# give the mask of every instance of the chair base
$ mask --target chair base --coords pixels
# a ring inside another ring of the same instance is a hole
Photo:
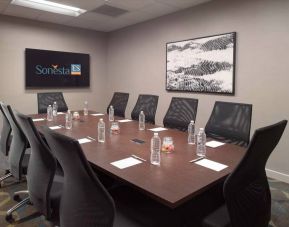
[[[22,200],[22,201],[18,203],[7,211],[5,219],[7,220],[5,221],[11,222],[13,219],[12,213],[19,209],[20,208],[26,205],[27,205],[31,204],[30,199],[29,197],[26,198]]]
[[[12,173],[9,172],[9,173],[5,175],[0,178],[0,189],[1,187],[1,183],[6,179],[10,177],[12,177]]]

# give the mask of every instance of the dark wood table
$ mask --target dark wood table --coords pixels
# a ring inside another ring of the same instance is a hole
[[[189,161],[196,158],[196,146],[187,144],[187,134],[179,131],[170,129],[165,131],[159,132],[159,137],[169,136],[173,137],[175,148],[174,153],[161,153],[161,165],[157,166],[150,164],[150,140],[154,133],[148,129],[156,127],[156,125],[146,124],[146,131],[138,131],[138,122],[134,121],[123,123],[119,123],[120,127],[120,135],[110,135],[108,128],[109,123],[107,115],[101,116],[91,116],[91,110],[88,116],[83,116],[80,111],[81,119],[73,121],[73,126],[71,130],[63,128],[56,130],[60,133],[76,139],[84,138],[88,136],[97,139],[97,124],[100,118],[103,118],[106,124],[106,143],[100,143],[93,141],[89,143],[80,144],[89,162],[96,166],[101,171],[129,184],[169,207],[174,208],[189,200],[195,196],[207,190],[217,183],[223,180],[237,165],[245,153],[245,149],[235,145],[226,144],[217,148],[211,148],[207,147],[207,159],[227,165],[229,167],[219,172],[198,165]],[[109,163],[126,158],[133,154],[138,156],[148,161],[123,169],[119,169]],[[58,115],[52,122],[44,121],[34,122],[41,132],[41,126],[46,125],[48,126],[65,125],[65,115]],[[142,144],[136,144],[130,140],[136,138],[146,142]],[[33,118],[46,118],[45,114],[38,114],[36,115],[29,115]],[[116,120],[121,119],[116,117]]]

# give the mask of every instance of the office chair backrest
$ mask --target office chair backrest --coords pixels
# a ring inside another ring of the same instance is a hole
[[[47,107],[50,105],[52,106],[55,100],[57,103],[59,112],[66,112],[68,109],[67,105],[63,96],[63,93],[61,92],[50,92],[48,93],[37,93],[38,105],[38,112],[39,114],[48,112],[47,111]]]
[[[139,95],[138,99],[131,114],[131,118],[134,120],[138,120],[140,111],[143,111],[145,115],[145,119],[147,123],[150,123],[155,124],[155,116],[158,103],[158,100],[159,96],[153,95]]]
[[[185,98],[173,97],[167,112],[163,120],[163,123],[165,127],[176,129],[183,131],[187,131],[190,121],[193,120],[195,121],[196,117],[198,104],[198,100],[197,99],[189,98]]]
[[[110,103],[107,108],[107,113],[109,113],[109,107],[112,105],[114,108],[114,115],[117,116],[121,117],[125,117],[125,112],[129,96],[129,93],[115,92],[112,98]]]
[[[249,143],[250,137],[251,119],[252,113],[252,105],[250,104],[237,103],[225,102],[216,101],[210,117],[205,127],[205,131],[208,137],[214,138],[223,141],[227,143],[231,143],[246,147]]]
[[[0,108],[0,110],[2,114],[3,124],[1,133],[0,144],[0,149],[2,153],[6,156],[8,155],[10,144],[10,140],[11,132],[12,130],[9,122],[6,115],[5,114],[3,110],[1,105],[4,103],[0,102],[1,103]]]
[[[266,174],[265,167],[267,161],[271,153],[279,142],[287,123],[287,119],[273,125],[262,128],[256,130],[249,145],[247,152],[235,170],[229,175],[224,184],[224,195],[231,221],[232,226],[237,227],[267,227],[270,219],[271,209],[271,196]]]
[[[54,152],[56,157],[63,169],[64,173],[64,185],[60,207],[60,226],[65,227],[86,227],[105,226],[109,227],[113,225],[115,210],[113,200],[92,170],[78,142],[73,139],[57,133],[46,127],[43,129],[44,135],[52,152]]]
[[[29,161],[27,176],[27,184],[29,191],[29,196],[30,200],[35,208],[49,220],[51,215],[50,200],[50,192],[57,165],[55,157],[52,154],[50,150],[39,134],[31,118],[18,112],[14,111],[15,117],[27,138],[30,144],[32,150]]]
[[[8,159],[10,173],[18,180],[21,180],[22,174],[22,163],[26,148],[28,147],[29,143],[18,123],[16,120],[12,110],[10,106],[5,104],[1,103],[2,110],[3,110],[11,126],[12,130],[13,136],[9,152]]]

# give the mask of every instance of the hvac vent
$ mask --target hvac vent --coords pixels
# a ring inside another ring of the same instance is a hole
[[[93,12],[101,14],[108,16],[115,17],[117,17],[123,14],[129,12],[126,10],[115,7],[107,5],[103,5],[91,11]]]

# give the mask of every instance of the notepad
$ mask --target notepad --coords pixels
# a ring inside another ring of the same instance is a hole
[[[67,113],[61,112],[57,112],[58,115],[62,115]]]
[[[127,122],[131,122],[133,120],[128,119],[124,119],[122,120],[118,120],[118,122],[122,123]]]
[[[59,126],[53,126],[49,127],[51,130],[61,129],[63,127]]]
[[[31,120],[34,122],[43,121],[46,119],[44,118],[36,118]]]
[[[163,131],[168,129],[162,127],[158,127],[156,128],[148,129],[154,132],[158,132]]]
[[[207,142],[206,145],[207,146],[213,148],[214,148],[224,145],[225,143],[217,141],[209,141],[211,142]]]
[[[79,144],[87,143],[93,141],[87,138],[80,138],[82,139],[78,139]]]
[[[91,114],[89,115],[96,116],[103,116],[105,114],[101,113],[93,113],[95,114]]]
[[[211,169],[215,171],[219,171],[218,172],[228,167],[228,166],[217,162],[206,159],[203,159],[194,163],[197,164],[207,168]]]
[[[132,157],[128,157],[130,158],[127,158],[117,161],[110,163],[111,164],[116,167],[120,169],[122,169],[127,168],[141,163],[143,162],[139,160]]]

